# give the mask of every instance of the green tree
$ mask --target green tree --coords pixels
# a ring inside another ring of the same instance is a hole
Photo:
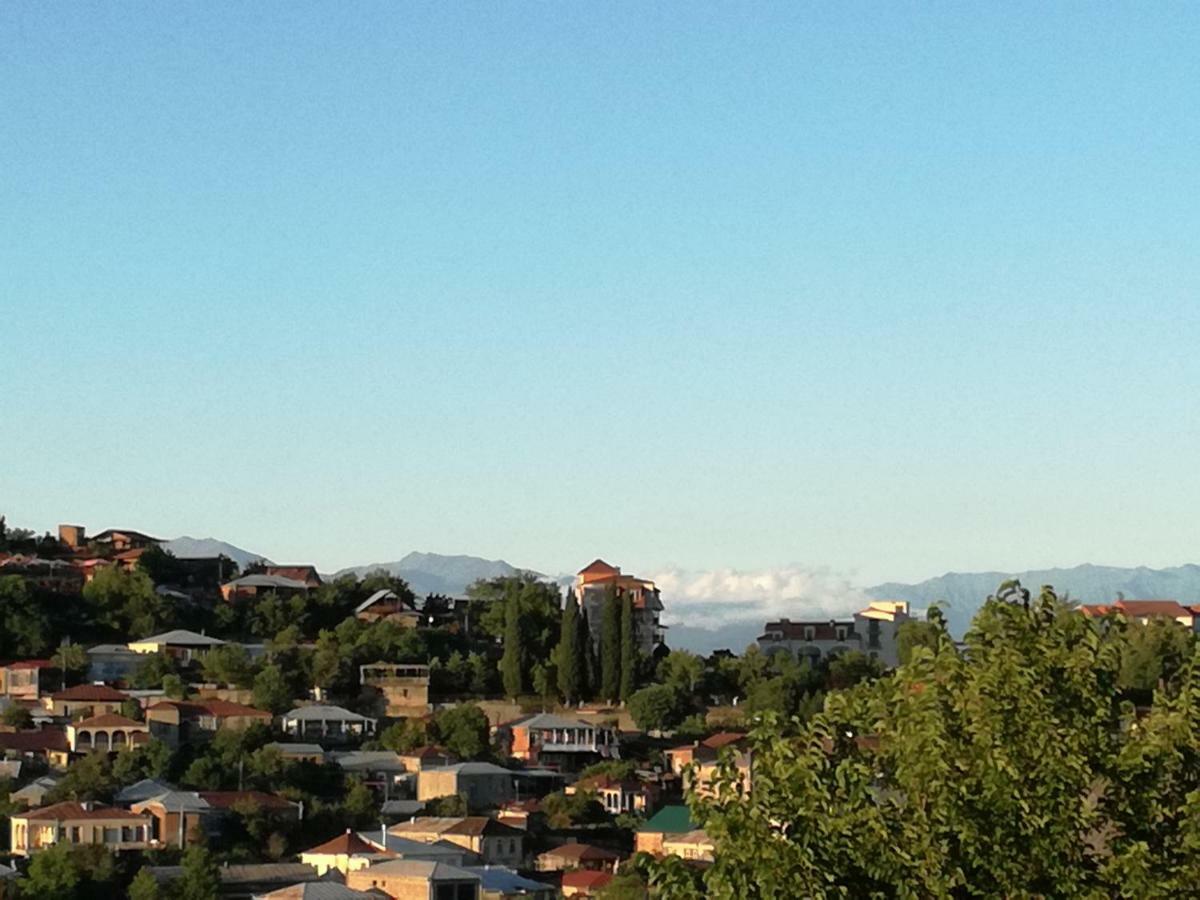
[[[175,659],[168,654],[160,652],[152,654],[146,654],[131,678],[134,687],[140,689],[158,689],[162,687],[166,677],[170,675],[179,675],[179,666]]]
[[[27,708],[13,702],[0,713],[0,723],[18,730],[25,730],[33,727],[33,716]]]
[[[654,866],[650,883],[664,896],[763,897],[1127,897],[1192,895],[1200,873],[1200,863],[1191,848],[1200,832],[1200,753],[1200,666],[1193,657],[1154,694],[1152,706],[1139,715],[1124,698],[1117,678],[1130,640],[1120,621],[1092,622],[1062,603],[1047,589],[1036,599],[1018,585],[1007,585],[977,613],[961,654],[943,630],[934,648],[919,646],[895,675],[828,694],[822,710],[789,735],[769,713],[749,736],[754,756],[754,788],[747,797],[731,761],[726,762],[711,798],[692,798],[695,814],[716,845],[715,863],[704,872],[702,893],[681,883],[662,866]]]
[[[282,714],[293,707],[293,693],[280,667],[274,664],[270,664],[263,667],[253,681],[253,697],[255,706],[269,711],[275,714]]]
[[[75,900],[77,888],[83,876],[77,863],[73,856],[71,845],[64,842],[56,844],[33,855],[25,880],[21,885],[22,895],[41,900]]]
[[[883,665],[877,660],[860,651],[849,651],[838,655],[829,661],[827,681],[830,689],[845,689],[861,682],[874,680],[883,674]]]
[[[587,610],[581,607],[579,619],[579,640],[583,661],[580,691],[582,699],[587,700],[594,699],[600,691],[601,683],[600,665],[597,657],[595,644],[593,640]]]
[[[165,694],[168,698],[178,700],[186,699],[188,692],[188,686],[180,675],[171,673],[164,676],[162,680],[162,687]]]
[[[111,633],[144,637],[159,632],[173,620],[175,612],[169,598],[156,593],[154,583],[143,570],[125,571],[117,565],[102,567],[82,590],[85,604],[96,622]]]
[[[101,751],[94,751],[81,759],[74,761],[60,780],[46,795],[47,804],[68,800],[80,802],[87,801],[96,801],[109,802],[118,786],[108,753]]]
[[[628,705],[629,711],[638,727],[647,731],[662,731],[674,729],[691,711],[687,699],[677,687],[671,685],[655,684],[641,689],[631,695]]]
[[[705,661],[695,654],[685,650],[673,650],[659,662],[658,671],[660,680],[681,690],[694,694],[705,673]]]
[[[911,658],[914,650],[918,647],[936,649],[942,630],[936,621],[930,620],[924,621],[910,620],[903,622],[899,627],[896,635],[898,660],[901,665],[907,664]]]
[[[472,704],[460,704],[442,710],[435,714],[433,725],[439,742],[460,758],[466,760],[486,757],[490,751],[490,727],[487,717],[479,707]]]
[[[610,586],[606,589],[602,604],[600,655],[601,679],[600,695],[604,699],[611,702],[619,699],[621,683],[621,605],[614,588]]]
[[[37,601],[32,590],[23,577],[15,575],[0,576],[0,658],[17,659],[36,656],[43,652],[49,644],[51,628],[47,613]]]
[[[637,665],[637,648],[635,642],[632,601],[630,593],[626,591],[622,596],[620,612],[620,680],[619,687],[620,699],[623,703],[628,701],[633,692]]]
[[[561,596],[557,586],[529,573],[477,582],[467,589],[471,604],[471,620],[484,635],[499,639],[507,636],[509,603],[514,602],[518,605],[523,659],[528,669],[535,662],[548,662],[555,652],[560,637]]]
[[[207,849],[200,845],[191,845],[184,852],[182,862],[182,875],[172,887],[172,895],[180,900],[217,900],[220,890],[220,881],[219,870],[215,861]]]
[[[564,602],[560,630],[560,638],[557,654],[557,679],[559,692],[565,702],[570,704],[580,701],[584,661],[580,646],[579,615],[578,603],[573,591],[568,591]]]
[[[403,719],[386,727],[379,735],[379,743],[386,749],[398,753],[406,753],[427,745],[429,741],[426,723],[420,719]]]
[[[244,688],[252,687],[254,677],[254,667],[244,646],[236,643],[227,643],[213,648],[204,654],[201,662],[203,678],[207,682]]]
[[[89,658],[84,646],[64,641],[56,650],[51,659],[53,666],[60,674],[60,683],[64,690],[67,686],[80,683],[85,675],[89,665]]]
[[[1126,624],[1126,642],[1122,656],[1118,683],[1130,699],[1140,703],[1150,702],[1155,689],[1164,684],[1173,682],[1193,654],[1195,638],[1191,631],[1172,620],[1160,618],[1144,623],[1134,621]]]
[[[525,684],[524,674],[525,662],[522,646],[522,636],[520,622],[521,613],[519,600],[513,595],[506,603],[506,625],[504,633],[503,654],[500,663],[500,668],[505,694],[512,699],[523,693]]]
[[[140,868],[135,876],[128,889],[128,900],[165,900],[165,894],[160,888],[156,880],[151,874],[148,868]]]

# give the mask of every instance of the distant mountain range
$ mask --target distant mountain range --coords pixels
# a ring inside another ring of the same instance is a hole
[[[950,573],[915,584],[885,583],[866,590],[874,598],[906,600],[913,606],[924,609],[935,603],[942,606],[952,633],[960,637],[967,629],[974,614],[1003,581],[1014,577],[1036,594],[1043,585],[1052,585],[1061,598],[1066,593],[1073,600],[1090,604],[1112,602],[1121,593],[1128,599],[1172,599],[1187,605],[1200,603],[1200,566],[1192,564],[1162,569],[1113,567],[1086,564],[1070,568],[1056,568],[1016,572]]]
[[[515,575],[523,571],[502,560],[490,560],[464,555],[442,555],[433,553],[411,552],[398,561],[375,563],[347,568],[334,573],[334,577],[352,573],[360,578],[370,572],[382,569],[395,576],[404,579],[418,596],[435,593],[461,597],[469,585],[478,580]]]
[[[166,542],[163,547],[179,558],[209,558],[223,555],[235,561],[242,570],[250,563],[258,561],[271,562],[265,556],[245,550],[229,543],[212,538],[194,538],[187,535]]]

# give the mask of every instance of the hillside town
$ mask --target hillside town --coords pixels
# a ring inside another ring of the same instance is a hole
[[[903,601],[878,600],[841,619],[767,622],[756,644],[701,656],[671,648],[658,586],[600,558],[583,565],[567,588],[529,573],[475,582],[462,596],[415,595],[404,581],[383,571],[327,579],[313,565],[252,563],[243,570],[229,557],[176,558],[159,539],[136,530],[61,525],[56,536],[12,528],[0,518],[0,797],[6,846],[0,886],[2,897],[375,898],[466,900],[645,897],[663,883],[699,884],[723,858],[721,839],[704,824],[723,803],[769,802],[760,782],[778,790],[761,734],[793,736],[869,688],[897,682],[896,668],[929,650],[962,654],[960,643],[944,644],[936,612],[918,619]],[[1148,629],[1150,672],[1127,673],[1127,698],[1144,703],[1163,682],[1167,643],[1190,648],[1200,611],[1172,601],[1120,600],[1071,610],[1078,622],[1124,621]],[[842,754],[881,754],[882,726],[856,730],[820,733],[813,738],[824,766]],[[1007,584],[999,598],[1029,608],[1029,591]]]

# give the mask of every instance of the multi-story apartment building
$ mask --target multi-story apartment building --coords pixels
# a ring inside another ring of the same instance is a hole
[[[808,660],[815,664],[823,659],[852,650],[860,651],[890,667],[898,665],[897,635],[900,625],[910,619],[907,601],[875,600],[867,608],[843,619],[792,621],[786,618],[767,623],[763,633],[757,640],[759,647],[766,653],[787,652],[801,660]]]
[[[635,640],[639,650],[644,655],[650,655],[658,644],[662,643],[664,626],[659,623],[663,608],[659,590],[653,581],[621,573],[620,567],[612,566],[599,558],[577,573],[573,589],[577,600],[587,616],[592,640],[598,647],[601,634],[605,598],[611,595],[622,601],[627,596],[631,597]]]

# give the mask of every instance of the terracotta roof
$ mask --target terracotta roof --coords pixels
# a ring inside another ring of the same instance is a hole
[[[107,728],[112,727],[137,728],[141,729],[146,727],[145,723],[137,721],[121,715],[108,713],[84,719],[74,724],[74,728]]]
[[[454,758],[454,754],[444,747],[437,745],[427,745],[398,755],[402,757],[408,757],[420,759],[437,758],[443,757]]]
[[[569,843],[551,849],[541,854],[539,858],[557,858],[573,862],[596,861],[614,861],[620,859],[619,855],[603,848],[584,843]]]
[[[726,746],[737,743],[743,740],[748,736],[744,733],[738,732],[718,732],[701,741],[703,745],[713,749],[720,749]]]
[[[271,713],[249,706],[221,699],[214,699],[207,700],[161,700],[152,705],[147,709],[152,710],[167,708],[177,708],[181,713],[192,716],[209,715],[220,718],[243,717],[249,717],[272,718]]]
[[[349,855],[363,853],[375,854],[380,852],[379,847],[373,845],[349,830],[344,833],[315,847],[302,851],[302,854]]]
[[[129,695],[104,684],[81,684],[52,694],[51,699],[56,701],[111,702],[121,702],[130,699]]]
[[[315,566],[309,565],[265,565],[263,569],[264,574],[290,579],[319,586],[322,582]]]
[[[1100,617],[1112,611],[1119,611],[1129,617],[1159,617],[1178,618],[1191,616],[1195,614],[1174,600],[1119,600],[1111,604],[1080,605],[1080,611],[1089,616]]]
[[[136,814],[118,807],[99,807],[89,804],[65,801],[32,811],[17,817],[32,820],[52,820],[99,819],[145,819],[144,815]]]
[[[514,835],[524,835],[525,831],[484,816],[463,817],[459,822],[444,830],[443,834],[452,834],[476,836]]]
[[[292,808],[293,804],[279,796],[259,791],[232,791],[198,792],[199,796],[206,802],[215,808],[229,809],[242,802],[252,802],[266,810],[280,810]]]
[[[598,558],[577,573],[580,575],[590,574],[603,575],[610,575],[619,573],[619,568],[613,566]]]
[[[580,869],[564,873],[561,884],[563,888],[571,888],[587,890],[593,890],[606,886],[612,881],[613,877],[612,873]]]
[[[54,663],[50,660],[40,659],[34,659],[30,660],[22,660],[8,663],[4,668],[13,669],[36,669],[53,668]]]
[[[32,752],[65,751],[69,749],[65,730],[56,728],[46,728],[34,731],[0,732],[0,749],[21,752]]]

